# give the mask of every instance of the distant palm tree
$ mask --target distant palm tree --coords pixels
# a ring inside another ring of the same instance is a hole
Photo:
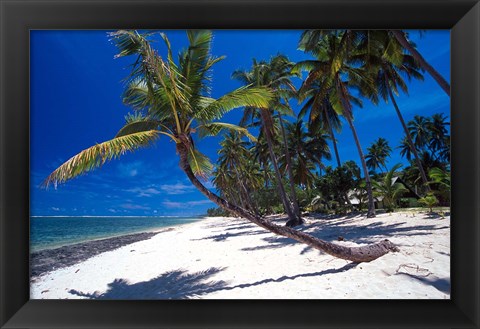
[[[126,153],[151,144],[161,136],[168,136],[176,145],[176,150],[180,159],[179,165],[194,186],[209,199],[228,212],[244,218],[269,231],[295,240],[334,256],[356,262],[371,261],[392,251],[399,251],[388,239],[372,245],[357,247],[348,247],[321,240],[303,232],[297,231],[289,227],[277,225],[223,199],[205,187],[199,178],[206,177],[212,166],[207,157],[199,152],[194,143],[192,134],[197,133],[201,136],[217,135],[221,130],[229,129],[249,136],[247,129],[233,125],[214,121],[233,108],[244,106],[260,108],[268,108],[274,95],[266,88],[239,88],[217,99],[206,96],[210,68],[221,59],[210,56],[211,32],[199,30],[187,31],[189,45],[187,49],[180,53],[178,64],[174,62],[169,41],[166,36],[162,34],[167,50],[165,60],[151,46],[147,35],[142,35],[138,32],[121,30],[110,34],[120,51],[119,56],[135,55],[136,59],[132,74],[132,81],[126,91],[125,102],[137,110],[140,114],[131,118],[113,139],[93,146],[75,155],[50,174],[44,182],[44,186],[61,183],[99,167],[109,161]]]
[[[252,178],[246,172],[246,168],[251,154],[247,148],[248,144],[246,141],[242,140],[239,134],[235,132],[228,132],[220,143],[221,148],[218,152],[219,156],[218,161],[218,165],[222,170],[224,172],[229,172],[235,179],[235,183],[223,187],[235,190],[243,207],[250,210],[258,215],[258,211],[253,201],[250,196],[251,192],[251,187],[250,189],[248,178]]]
[[[416,147],[421,149],[426,147],[429,148],[430,136],[431,133],[430,128],[431,122],[429,118],[415,114],[414,119],[408,122],[408,128],[413,140]]]
[[[320,87],[319,94],[319,100],[328,97],[330,103],[337,113],[341,114],[346,119],[352,132],[364,172],[369,201],[368,205],[367,218],[375,217],[375,209],[371,182],[366,163],[365,158],[353,120],[353,104],[361,107],[362,102],[351,94],[351,88],[356,89],[362,95],[370,98],[375,103],[377,99],[374,90],[373,82],[365,70],[352,60],[356,57],[357,45],[354,41],[355,33],[347,30],[323,33],[321,39],[316,32],[312,31],[310,37],[318,42],[309,42],[308,31],[302,35],[299,48],[313,55],[315,59],[298,62],[294,68],[294,73],[303,70],[310,72],[299,90],[300,94],[307,91],[312,82],[317,82]]]
[[[289,152],[292,156],[294,173],[294,180],[295,184],[312,188],[315,180],[315,174],[314,172],[317,167],[324,167],[322,160],[324,159],[331,160],[331,155],[327,140],[329,139],[329,135],[319,132],[314,135],[306,131],[302,120],[297,120],[296,122],[287,124],[286,129],[286,136],[287,136]],[[287,164],[284,157],[280,157],[281,168],[285,168]]]
[[[435,154],[435,158],[441,158],[449,162],[450,138],[447,127],[451,124],[447,121],[447,117],[442,113],[438,113],[431,116],[430,122],[428,126],[430,133],[430,138],[429,145],[432,150]]]
[[[213,177],[212,182],[219,193],[220,197],[221,197],[238,206],[242,206],[242,200],[241,200],[237,189],[233,189],[236,183],[236,179],[230,171],[226,166],[217,165],[213,171],[212,174]]]
[[[366,156],[366,162],[368,167],[373,170],[384,168],[387,172],[386,161],[389,156],[392,150],[388,143],[386,139],[380,137],[369,147],[367,149],[368,152]]]
[[[398,41],[415,59],[422,67],[424,69],[431,75],[448,96],[450,96],[450,84],[442,77],[440,73],[433,68],[423,57],[418,51],[413,43],[410,41],[408,39],[407,33],[401,30],[391,30],[392,33]]]
[[[418,154],[418,150],[415,145],[412,149],[411,143],[408,140],[406,136],[404,136],[400,142],[400,144],[398,147],[400,150],[400,155],[403,157],[407,158],[408,161],[412,160],[413,149],[414,147],[417,151],[417,155]],[[417,168],[421,167],[417,165]]]

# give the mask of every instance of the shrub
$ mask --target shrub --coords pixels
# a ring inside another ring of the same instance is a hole
[[[413,198],[400,198],[399,203],[401,208],[411,208],[418,207],[419,205],[419,203],[417,199],[412,197]]]
[[[430,212],[433,212],[433,206],[437,205],[438,204],[438,200],[431,192],[424,197],[418,200],[419,203],[423,206],[427,208],[429,208]]]

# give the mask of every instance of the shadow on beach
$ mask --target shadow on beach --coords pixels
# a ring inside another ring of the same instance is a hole
[[[304,273],[276,278],[269,278],[254,282],[238,284],[230,287],[227,282],[221,280],[205,282],[213,276],[226,268],[213,267],[205,271],[190,273],[181,269],[173,271],[167,272],[151,280],[132,284],[123,279],[117,279],[108,284],[108,288],[106,292],[102,293],[85,293],[72,289],[68,292],[75,295],[92,299],[138,300],[155,299],[159,300],[164,299],[186,299],[197,298],[210,293],[223,290],[243,289],[269,283],[277,283],[304,277],[313,277],[344,272],[354,268],[359,264],[356,263],[349,263],[342,267],[335,269],[329,269],[317,272],[308,273]]]
[[[225,269],[223,268],[212,267],[207,270],[193,273],[189,273],[185,270],[181,269],[167,272],[151,280],[132,284],[124,279],[116,279],[112,282],[108,284],[108,289],[103,293],[86,293],[72,289],[68,292],[74,295],[95,299],[135,300],[150,299],[188,299],[198,297],[210,292],[215,291],[227,286],[225,281],[206,281],[216,274]]]
[[[446,294],[450,294],[451,284],[450,279],[448,278],[430,278],[422,276],[410,274],[411,273],[397,273],[397,275],[401,275],[409,277],[413,279],[415,279],[428,286],[432,286],[438,290]]]
[[[297,230],[306,232],[317,238],[328,241],[338,241],[340,236],[342,240],[362,244],[366,244],[377,243],[380,239],[404,236],[420,236],[431,235],[435,231],[451,228],[448,226],[438,226],[439,223],[410,226],[406,226],[408,223],[408,217],[405,218],[405,222],[395,223],[388,224],[388,217],[379,218],[379,221],[367,224],[363,224],[361,220],[364,217],[360,214],[356,213],[348,216],[328,215],[309,215],[310,219],[308,224],[296,227]],[[266,243],[252,247],[245,247],[240,250],[248,251],[283,248],[298,243],[297,241],[283,236],[271,235],[268,231],[260,229],[254,224],[236,221],[218,226],[212,226],[208,228],[219,230],[217,234],[195,240],[209,239],[216,242],[224,242],[231,238],[252,235],[259,235],[263,234],[268,235],[260,239]],[[287,218],[284,216],[276,216],[272,221],[283,226]],[[441,216],[424,216],[425,220],[437,219]],[[314,248],[307,246],[301,252],[302,255]]]

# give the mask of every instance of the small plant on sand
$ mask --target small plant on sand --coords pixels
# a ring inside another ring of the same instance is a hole
[[[424,197],[418,200],[418,202],[424,206],[424,207],[429,208],[430,213],[434,212],[433,211],[433,207],[438,204],[438,200],[431,192]]]

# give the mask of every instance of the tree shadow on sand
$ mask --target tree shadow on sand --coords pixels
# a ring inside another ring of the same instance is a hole
[[[381,239],[402,236],[415,236],[430,235],[433,231],[445,229],[449,229],[449,226],[426,225],[408,226],[402,226],[407,222],[387,224],[383,222],[377,222],[364,225],[344,225],[351,220],[340,222],[325,221],[316,221],[312,224],[299,227],[298,230],[306,232],[320,239],[328,241],[336,241],[340,239],[351,242],[369,244],[378,242]],[[244,251],[250,251],[280,248],[299,243],[293,239],[280,236],[269,236],[261,239],[267,243],[258,246],[241,248]],[[300,253],[304,254],[313,248],[307,246]]]
[[[245,231],[241,231],[233,233],[228,233],[230,232],[217,234],[205,237],[196,239],[191,239],[191,241],[211,240],[216,242],[220,242],[225,241],[230,238],[243,236],[256,235],[265,234],[269,232],[265,230],[257,230],[253,231],[251,230],[247,230]]]
[[[212,277],[226,268],[220,268],[212,267],[204,271],[190,273],[182,269],[166,272],[157,277],[150,280],[131,284],[126,279],[116,279],[112,282],[108,284],[108,289],[102,293],[97,292],[91,293],[86,293],[72,289],[68,292],[71,294],[92,299],[138,300],[153,299],[187,299],[199,297],[210,292],[224,288],[228,284],[224,281],[207,281]]]
[[[424,220],[425,219],[444,219],[446,215],[447,214],[442,214],[435,212],[429,212],[423,215]],[[449,216],[449,213],[448,214]]]
[[[426,285],[435,287],[438,290],[446,294],[450,294],[450,290],[451,286],[450,279],[434,278],[430,278],[422,276],[420,276],[408,273],[397,273],[397,275],[403,275],[419,281]]]
[[[305,277],[315,277],[329,274],[333,274],[347,271],[356,267],[359,263],[349,263],[344,266],[340,268],[334,269],[329,269],[318,272],[306,273],[299,274],[291,276],[283,276],[276,279],[270,278],[251,283],[240,284],[233,286],[228,286],[223,288],[215,289],[218,290],[232,290],[238,288],[245,288],[262,285],[263,284],[275,282],[277,283],[289,280],[294,280],[298,278]]]
[[[269,278],[254,282],[238,284],[230,287],[225,281],[217,281],[203,282],[223,270],[225,268],[211,268],[205,271],[193,273],[188,273],[184,270],[178,270],[167,272],[149,281],[142,282],[131,284],[126,280],[122,279],[117,279],[110,283],[106,292],[102,293],[86,293],[71,289],[69,293],[79,296],[94,299],[126,300],[171,299],[184,299],[197,298],[212,292],[227,290],[232,290],[238,288],[247,288],[269,283],[277,283],[289,280],[294,280],[298,278],[315,277],[344,272],[356,267],[359,263],[349,263],[340,268],[323,270],[318,272],[304,273],[276,278]]]

